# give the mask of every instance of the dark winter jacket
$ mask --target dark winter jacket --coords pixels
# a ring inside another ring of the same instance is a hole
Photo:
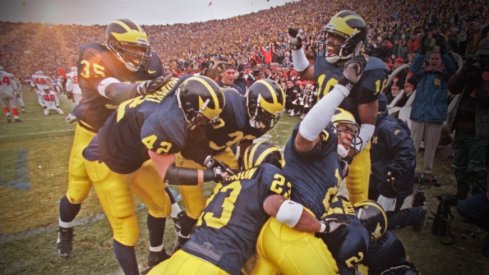
[[[403,198],[409,196],[413,191],[416,161],[416,153],[414,144],[411,138],[410,131],[406,124],[400,120],[384,113],[378,115],[375,131],[372,140],[372,146],[370,151],[372,167],[370,179],[370,190],[389,198]],[[391,178],[390,182],[386,179]]]
[[[475,66],[470,66],[470,64],[466,64],[463,69],[455,74],[450,80],[448,86],[451,93],[456,94],[460,94],[459,98],[455,99],[454,111],[449,114],[448,123],[448,129],[451,133],[452,130],[469,133],[474,133],[477,138],[489,138],[489,81],[484,81],[481,76],[482,71]]]

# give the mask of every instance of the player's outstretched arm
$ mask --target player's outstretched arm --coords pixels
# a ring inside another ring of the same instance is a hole
[[[106,78],[99,82],[97,89],[100,94],[110,100],[115,104],[119,104],[129,99],[133,98],[137,96],[151,94],[156,92],[162,87],[168,83],[171,79],[171,74],[165,76],[161,76],[151,80],[147,80],[136,84],[120,82],[118,79],[112,78]]]
[[[303,120],[299,128],[299,132],[295,140],[295,149],[300,152],[310,152],[316,146],[319,141],[319,135],[326,127],[329,124],[334,113],[343,100],[348,96],[353,85],[359,81],[367,62],[363,56],[359,56],[351,59],[346,63],[343,72],[343,77],[339,81],[330,92],[318,102],[314,106],[308,113]]]
[[[148,153],[154,164],[158,172],[161,177],[167,184],[176,185],[200,185],[204,182],[213,181],[222,181],[225,177],[229,176],[226,172],[214,167],[206,170],[178,167],[175,166],[175,160],[176,158],[174,154],[158,154],[150,150],[149,149]]]
[[[303,30],[294,28],[289,28],[288,33],[289,41],[288,41],[291,52],[292,62],[294,66],[294,69],[298,72],[302,79],[307,80],[314,80],[315,76],[314,75],[314,67],[310,65],[308,60],[305,54],[303,46],[303,42],[305,38],[305,34]]]
[[[323,234],[331,233],[343,225],[347,224],[347,220],[334,217],[327,218],[321,221],[315,218],[314,215],[309,212],[299,203],[295,202],[277,194],[273,194],[266,198],[263,204],[264,209],[267,214],[276,218],[280,222],[296,230],[304,232]]]

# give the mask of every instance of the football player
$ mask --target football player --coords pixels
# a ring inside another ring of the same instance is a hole
[[[43,112],[45,116],[49,115],[49,114],[51,110],[55,111],[59,114],[64,114],[63,110],[58,106],[60,102],[56,92],[50,89],[45,88],[43,95],[42,94],[41,99],[43,106]]]
[[[73,99],[75,105],[79,104],[82,98],[82,93],[78,80],[78,71],[76,66],[72,66],[70,72],[66,74],[67,81],[66,84],[66,89],[69,94],[70,92]]]
[[[31,79],[35,89],[37,97],[38,97],[38,103],[43,107],[42,101],[42,97],[45,89],[53,89],[53,83],[52,79],[48,76],[44,74],[43,70],[38,70],[32,75]]]
[[[371,200],[367,200],[354,204],[356,215],[368,232],[370,236],[369,248],[360,266],[358,268],[361,274],[379,275],[382,274],[419,274],[413,263],[409,261],[402,243],[391,231],[387,231],[388,225],[387,215],[381,205],[376,202]]]
[[[224,107],[224,98],[222,92],[215,82],[205,76],[191,76],[171,80],[161,92],[129,100],[120,105],[115,113],[111,115],[83,153],[84,157],[90,161],[87,165],[93,172],[88,175],[94,185],[103,208],[113,228],[115,254],[126,274],[135,274],[139,272],[134,249],[138,236],[137,220],[132,192],[136,194],[149,208],[148,225],[151,234],[155,230],[158,234],[150,235],[150,256],[147,263],[150,267],[168,257],[164,248],[163,236],[166,219],[170,213],[171,204],[162,179],[171,184],[200,184],[204,181],[214,180],[225,175],[214,169],[194,171],[174,167],[175,155],[188,143],[194,142],[191,138],[206,135],[202,127],[217,118]]]
[[[244,98],[236,89],[228,88],[223,91],[226,104],[218,120],[213,124],[206,127],[206,139],[200,138],[201,142],[194,142],[187,145],[177,157],[176,166],[192,169],[204,169],[206,156],[210,155],[231,169],[238,169],[238,157],[231,148],[239,145],[241,154],[254,139],[260,137],[276,125],[285,107],[285,93],[275,81],[264,79],[253,83]],[[198,186],[184,186],[180,185],[179,190],[182,195],[186,211],[181,213],[179,219],[181,227],[173,252],[180,248],[188,239],[193,228],[205,205],[205,200],[202,188]],[[198,157],[195,152],[205,149],[205,153]]]
[[[15,93],[19,88],[19,87],[15,78],[14,75],[4,70],[3,66],[0,65],[0,103],[2,107],[3,111],[7,119],[7,121],[9,124],[12,120],[16,122],[21,122],[19,115]]]
[[[16,98],[16,102],[17,106],[21,108],[22,113],[25,113],[25,105],[23,97],[23,86],[21,80],[18,78],[16,77],[14,78],[17,85],[17,89],[18,90],[14,91]]]
[[[303,30],[289,29],[289,44],[292,50],[292,60],[295,68],[304,80],[316,80],[318,84],[318,93],[319,99],[329,93],[334,86],[340,82],[345,63],[353,57],[360,55],[366,40],[367,32],[367,26],[363,18],[353,11],[343,10],[334,15],[322,30],[321,44],[320,51],[313,66],[310,66],[302,47],[302,42],[305,36]],[[373,134],[378,110],[377,95],[382,89],[387,80],[387,67],[379,58],[369,57],[368,62],[362,77],[358,82],[354,84],[348,97],[342,102],[340,106],[353,114],[360,125],[359,143],[355,145],[354,150],[350,150],[350,158],[355,155],[351,164],[347,180],[347,186],[351,202],[356,202],[368,199],[368,188],[370,168],[369,142]]]
[[[328,219],[336,224],[349,223],[325,236],[321,236],[328,246],[320,239],[311,234],[302,233],[291,229],[279,223],[276,219],[272,218],[264,225],[257,243],[257,262],[253,273],[260,274],[264,272],[281,272],[287,274],[331,274],[339,272],[343,274],[355,273],[354,267],[359,264],[367,248],[368,242],[368,233],[356,218],[353,208],[349,202],[337,197],[338,187],[341,181],[339,155],[346,155],[358,133],[358,127],[351,114],[347,115],[345,110],[336,110],[340,104],[350,93],[349,89],[361,79],[366,60],[362,55],[350,60],[345,64],[343,74],[338,84],[310,110],[303,120],[294,129],[291,136],[284,149],[286,164],[283,172],[294,184],[294,189],[291,196],[292,200],[302,204],[318,219]],[[330,240],[342,240],[334,249],[328,249]],[[337,127],[329,126],[332,118]],[[339,113],[335,119],[335,112]]]
[[[244,171],[240,173],[227,178],[221,183],[217,184],[200,217],[194,233],[188,242],[169,259],[161,263],[152,269],[148,274],[227,274],[238,275],[248,259],[255,252],[255,244],[262,226],[270,216],[274,216],[279,221],[292,228],[306,232],[326,234],[331,227],[328,223],[318,220],[299,204],[290,200],[292,185],[282,173],[283,159],[280,149],[266,142],[252,144],[244,153]]]
[[[72,249],[74,220],[80,210],[81,204],[87,197],[92,184],[91,175],[97,173],[86,166],[86,161],[82,156],[82,152],[106,120],[114,111],[117,105],[130,98],[155,92],[165,83],[160,59],[155,52],[151,51],[147,35],[141,27],[128,19],[120,19],[112,22],[106,27],[105,38],[105,44],[86,44],[81,46],[79,59],[77,65],[79,73],[79,82],[83,95],[83,99],[75,108],[72,113],[71,122],[78,120],[76,127],[69,160],[68,173],[68,190],[59,202],[59,230],[57,242],[57,249],[58,255],[65,258],[70,256]],[[124,235],[129,233],[125,232],[118,232]]]

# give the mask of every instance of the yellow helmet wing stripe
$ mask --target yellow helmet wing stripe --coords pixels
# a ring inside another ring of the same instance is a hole
[[[283,96],[283,92],[281,89],[282,95],[282,102],[278,102],[278,99],[273,87],[268,82],[263,80],[259,80],[260,83],[266,86],[269,92],[271,93],[272,97],[272,102],[270,103],[266,101],[263,97],[260,98],[259,105],[263,108],[268,112],[272,114],[279,113],[283,111],[283,108],[285,104],[285,97]]]
[[[220,106],[220,105],[217,94],[216,93],[209,83],[208,83],[202,79],[197,77],[193,77],[188,80],[192,79],[196,80],[202,84],[207,90],[211,96],[213,101],[215,105],[215,107],[213,110],[208,104],[202,111],[202,109],[204,102],[200,96],[199,98],[199,110],[201,110],[204,116],[208,118],[210,120],[212,120],[218,117],[221,112],[222,112],[223,106]]]
[[[117,20],[113,22],[116,23],[126,30],[126,32],[124,33],[115,33],[113,32],[112,34],[118,41],[134,43],[149,43],[148,40],[147,35],[138,25],[138,30],[131,29],[127,24],[122,21],[118,20]]]
[[[369,203],[369,201],[367,200],[365,201],[361,201],[357,203],[354,204],[354,207],[358,207],[362,206],[371,207],[377,208],[382,215],[384,220],[386,223],[384,230],[386,230],[388,226],[387,222],[388,222],[386,214],[384,209],[376,203]],[[379,225],[376,226],[379,227]]]
[[[250,150],[251,149],[247,149],[245,152],[244,158],[244,162],[243,164],[245,169],[249,169],[250,167],[251,162],[251,158],[250,155],[252,154]]]
[[[259,143],[250,145],[251,146],[250,151],[248,148],[247,153],[245,156],[245,167],[248,169],[252,167],[253,163],[253,159],[256,151],[259,146],[259,144],[264,143],[262,142]]]
[[[332,17],[329,24],[334,25],[336,30],[345,34],[349,36],[352,36],[358,32],[358,30],[356,29],[351,28],[347,23],[348,20],[354,19],[359,20],[363,22],[365,22],[362,18],[356,15],[347,15],[349,16],[341,17]]]
[[[259,165],[262,164],[263,160],[271,153],[277,151],[279,151],[278,148],[274,147],[270,147],[263,151],[256,161],[255,164],[255,165]]]

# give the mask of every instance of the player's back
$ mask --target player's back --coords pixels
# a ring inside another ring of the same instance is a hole
[[[290,179],[294,186],[294,190],[292,193],[292,200],[300,203],[311,210],[318,219],[328,210],[324,203],[326,198],[336,194],[337,189],[340,178],[338,170],[338,160],[336,150],[337,137],[331,129],[324,131],[320,134],[320,143],[314,151],[308,154],[303,154],[299,153],[292,147],[299,128],[299,123],[293,131],[291,137],[287,143],[284,150],[285,163],[284,174]]]
[[[257,239],[262,226],[268,220],[269,216],[263,209],[263,203],[266,197],[272,194],[273,183],[282,182],[282,195],[289,197],[291,185],[283,176],[280,169],[268,163],[264,163],[258,167],[249,169],[231,177],[217,185],[199,219],[194,233],[183,249],[187,252],[211,262],[232,274],[237,274],[246,261],[254,252]]]
[[[14,77],[12,74],[5,71],[0,71],[0,91],[7,92],[13,92],[14,90]]]
[[[175,95],[175,89],[171,88],[165,92],[157,93],[143,97],[141,96],[128,100],[119,105],[118,110],[111,115],[100,129],[96,137],[85,150],[84,155],[88,160],[100,160],[106,163],[112,171],[125,174],[133,172],[139,168],[149,158],[147,145],[162,144],[156,141],[157,137],[170,140],[175,143],[185,141],[185,121],[182,112],[178,106]],[[173,82],[169,83],[164,87],[174,87],[179,80],[174,78]]]
[[[32,80],[36,88],[40,91],[50,88],[53,84],[53,82],[51,78],[46,75],[42,73],[37,73],[32,76]]]
[[[66,74],[67,80],[71,81],[73,86],[74,85],[80,86],[79,85],[78,76],[77,72],[73,71],[70,72]]]

